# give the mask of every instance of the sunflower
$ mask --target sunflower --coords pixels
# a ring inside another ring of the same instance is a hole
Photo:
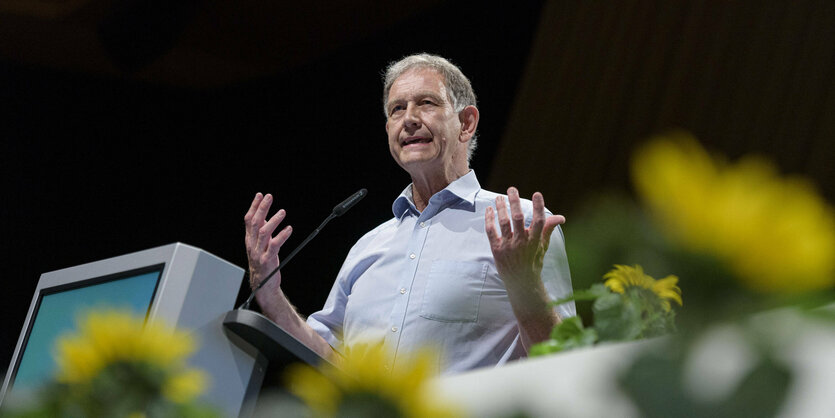
[[[296,364],[289,367],[286,376],[288,388],[304,402],[317,417],[352,416],[405,417],[449,417],[460,416],[456,410],[439,400],[428,384],[435,356],[429,351],[423,351],[411,357],[411,361],[400,361],[405,366],[390,370],[392,357],[383,345],[359,344],[345,350],[338,367],[328,365],[320,372],[306,365]]]
[[[689,134],[677,133],[668,136],[655,138],[637,151],[632,161],[632,177],[638,194],[660,222],[668,236],[687,250],[710,255],[724,262],[747,287],[762,292],[799,292],[829,288],[835,285],[835,211],[816,191],[811,182],[802,177],[780,177],[773,163],[761,157],[747,156],[734,163],[711,155]]]
[[[146,322],[144,318],[133,316],[130,312],[117,310],[88,311],[78,322],[78,333],[61,336],[57,343],[56,357],[57,371],[56,381],[68,384],[86,384],[115,367],[124,370],[138,370],[137,367],[150,369],[161,378],[160,392],[171,401],[183,403],[191,400],[203,392],[206,385],[206,377],[202,371],[186,368],[186,359],[197,347],[190,334],[173,328],[159,321]]]
[[[657,280],[646,274],[640,265],[631,266],[619,265],[615,265],[615,268],[604,275],[604,285],[614,292],[624,294],[628,289],[633,288],[645,289],[650,291],[659,298],[660,303],[666,312],[671,310],[670,300],[682,305],[681,290],[677,285],[678,281],[678,277],[670,275],[662,279]]]

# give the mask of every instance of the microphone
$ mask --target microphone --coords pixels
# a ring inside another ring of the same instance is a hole
[[[309,242],[312,238],[316,236],[319,232],[328,222],[334,218],[341,216],[345,213],[367,195],[367,189],[363,188],[356,192],[339,204],[334,207],[331,214],[310,234],[305,239],[301,244],[297,247],[285,258],[281,260],[278,266],[259,283],[252,291],[248,299],[237,309],[248,309],[257,292]]]
[[[336,217],[341,216],[367,195],[367,191],[364,187],[346,199],[342,202],[334,207],[332,214]]]

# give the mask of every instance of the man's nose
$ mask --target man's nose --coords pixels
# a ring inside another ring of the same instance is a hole
[[[418,112],[417,106],[413,103],[409,103],[405,109],[404,122],[406,126],[411,127],[416,127],[420,126],[421,121]]]

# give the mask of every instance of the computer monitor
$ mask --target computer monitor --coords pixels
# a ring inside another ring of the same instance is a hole
[[[200,249],[179,242],[159,247],[42,274],[37,286],[0,393],[0,404],[11,397],[24,396],[52,378],[56,367],[53,357],[55,342],[61,335],[75,328],[77,316],[92,308],[117,308],[145,316],[148,321],[160,320],[193,334],[199,343],[198,351],[191,357],[190,364],[206,371],[212,382],[204,398],[223,410],[225,416],[245,416],[249,414],[263,379],[263,359],[233,343],[227,336],[222,323],[224,315],[234,307],[243,277],[243,269]]]
[[[28,329],[25,329],[20,351],[20,359],[9,372],[10,389],[14,391],[34,390],[54,376],[56,366],[52,352],[59,337],[75,330],[77,319],[90,309],[116,309],[144,317],[148,316],[165,264],[160,264],[106,276],[45,288],[39,294]]]

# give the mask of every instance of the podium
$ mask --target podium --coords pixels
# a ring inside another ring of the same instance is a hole
[[[52,377],[55,367],[49,352],[59,335],[74,328],[73,320],[77,314],[89,308],[105,306],[127,308],[137,314],[145,314],[148,321],[160,320],[195,335],[199,345],[198,351],[189,359],[189,365],[204,370],[210,377],[210,386],[202,398],[229,417],[252,417],[268,366],[282,368],[293,362],[303,362],[316,367],[326,361],[264,316],[250,310],[233,310],[245,274],[243,269],[203,250],[181,243],[167,245],[41,274],[0,393],[0,406],[9,397],[23,396]]]
[[[230,311],[224,317],[223,324],[227,331],[235,335],[237,343],[245,343],[262,356],[275,368],[282,370],[289,364],[302,362],[318,369],[324,365],[334,365],[329,361],[322,357],[262,314],[249,310],[238,309]]]

